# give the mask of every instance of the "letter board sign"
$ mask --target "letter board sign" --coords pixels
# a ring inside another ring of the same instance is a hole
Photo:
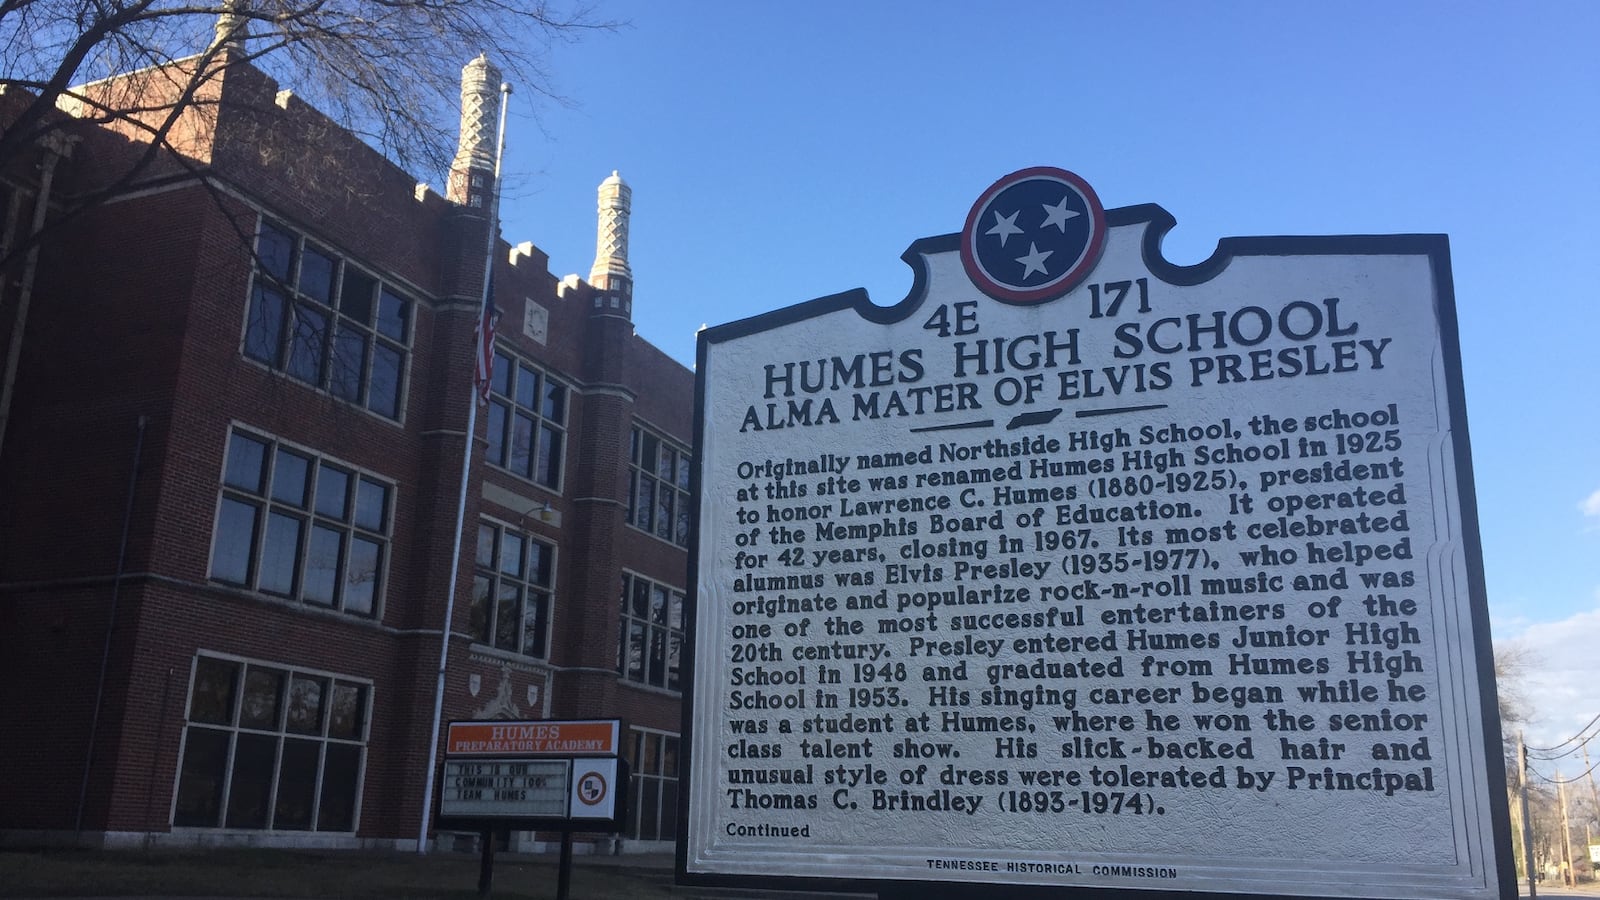
[[[536,721],[477,721],[449,723],[440,777],[438,822],[441,828],[479,828],[492,826],[541,827],[585,827],[597,830],[617,830],[625,813],[627,767],[619,757],[620,720],[540,720]]]

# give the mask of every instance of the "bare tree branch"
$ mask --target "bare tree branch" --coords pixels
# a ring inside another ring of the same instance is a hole
[[[70,201],[65,218],[139,184],[142,178],[169,171],[187,150],[172,139],[187,114],[220,115],[231,100],[211,88],[241,64],[256,67],[407,171],[435,177],[447,172],[455,147],[460,65],[485,52],[520,89],[519,95],[559,100],[544,65],[553,44],[617,26],[583,5],[559,9],[545,0],[139,0],[0,0],[0,90],[17,110],[9,121],[0,122],[0,172],[13,171],[44,139],[88,126],[108,127],[144,145],[121,170]],[[29,239],[7,249],[13,257],[27,251]]]

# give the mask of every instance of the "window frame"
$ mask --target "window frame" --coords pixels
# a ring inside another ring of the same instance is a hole
[[[558,549],[555,543],[491,517],[479,518],[478,538],[473,543],[473,580],[468,604],[469,616],[468,632],[477,644],[498,652],[546,662],[550,660],[554,629],[558,559]],[[500,646],[500,626],[501,592],[508,583],[519,590],[517,602],[517,627],[512,644],[516,648]],[[527,653],[528,601],[535,594],[543,596],[542,629],[537,653]],[[508,535],[519,541],[521,562],[516,573],[503,572],[505,541]],[[533,546],[540,547],[544,573],[544,581],[536,580],[530,561]],[[482,541],[485,528],[493,533],[490,562],[484,563],[482,555]],[[481,602],[486,610],[480,630],[476,621]],[[480,597],[479,582],[487,582],[487,591]]]
[[[244,359],[391,423],[404,423],[408,397],[410,368],[419,304],[409,290],[302,231],[264,214],[258,216],[250,284],[246,297],[239,352]],[[327,297],[320,297],[303,289],[308,254],[329,261]],[[277,257],[261,243],[271,233],[287,239],[281,276],[262,267]],[[357,300],[343,296],[349,283],[366,283],[365,320],[357,319],[351,306]],[[350,392],[349,366],[339,366],[339,355],[353,347],[349,334],[361,345],[361,357]],[[380,357],[393,363],[383,362],[384,377],[392,376],[392,415],[386,397],[375,392]],[[310,335],[317,343],[314,375],[295,369],[311,357],[296,355],[310,344],[301,338]],[[398,309],[399,338],[386,325],[385,309]],[[323,319],[320,326],[306,329],[308,319],[296,314],[301,308]]]
[[[487,442],[484,460],[496,469],[561,495],[568,466],[568,423],[575,391],[570,383],[552,373],[550,369],[498,344],[494,348],[494,369],[484,416]],[[527,471],[521,471],[516,465],[516,425],[520,419],[528,422],[531,442],[527,450]],[[531,399],[536,407],[522,403],[522,385],[525,374],[537,378]],[[554,462],[544,463],[541,438],[546,432],[554,435],[552,442]],[[558,390],[559,416],[550,415],[552,387]],[[554,478],[547,478],[546,468],[555,468]],[[496,429],[496,413],[501,417]]]
[[[677,547],[688,549],[693,533],[691,482],[694,456],[687,446],[657,430],[636,421],[630,428],[628,490],[625,520],[630,527]],[[674,474],[670,483],[662,476],[663,453],[672,466]],[[672,502],[663,522],[661,499],[664,491]],[[646,464],[647,447],[653,447],[651,460]],[[663,523],[670,529],[670,535],[661,534]],[[642,502],[648,492],[649,503]]]
[[[633,726],[629,728],[623,755],[630,768],[630,795],[626,820],[621,834],[629,840],[675,841],[677,837],[677,805],[682,782],[682,753],[683,743],[681,734],[657,729]],[[644,838],[643,821],[648,796],[654,796],[655,818],[653,836]],[[644,765],[652,759],[647,748],[654,743],[654,766]],[[667,789],[670,784],[672,790],[669,804]],[[669,756],[672,764],[667,772]],[[669,744],[674,751],[668,754]]]
[[[617,676],[623,683],[682,695],[684,673],[682,666],[683,648],[686,640],[687,592],[628,570],[623,570],[619,617],[619,634],[617,648]],[[639,636],[638,677],[634,676],[633,635],[637,632]],[[660,620],[655,620],[653,598],[659,593],[662,599]],[[660,651],[660,677],[653,676],[656,667],[655,650],[658,636]],[[643,616],[639,612],[633,598],[643,590]],[[674,608],[677,612],[674,626]],[[673,665],[675,654],[677,665]]]
[[[0,182],[0,258],[8,253],[16,237],[15,233],[20,223],[20,213],[23,193],[8,182]]]
[[[235,422],[225,432],[206,575],[207,582],[359,620],[381,621],[384,615],[399,499],[399,484],[374,472]],[[297,524],[287,591],[263,584],[263,571],[269,562],[273,521],[293,520]],[[237,557],[240,548],[223,546],[224,524],[229,511],[247,507],[251,510],[249,542],[243,553],[243,581],[219,572],[219,560],[225,552]],[[319,534],[336,534],[338,545],[328,600],[312,596],[308,583],[313,569],[314,542]],[[263,446],[255,489],[230,481],[236,436]],[[363,606],[351,607],[350,577],[358,545],[370,547],[377,556],[369,598]],[[305,464],[299,504],[279,495],[279,465],[284,456]],[[319,492],[328,471],[343,479],[341,515],[328,511]],[[363,521],[363,493],[368,486],[381,489],[378,527]]]
[[[167,821],[172,830],[289,834],[356,835],[360,830],[376,691],[371,679],[279,662],[269,661],[200,649],[191,659],[189,681],[185,699],[183,725]],[[186,778],[195,770],[188,767],[190,751],[200,734],[225,735],[220,765],[220,781],[212,796],[215,808],[211,824],[179,823],[181,801],[186,797]],[[271,772],[265,783],[264,821],[260,826],[233,823],[235,793],[239,776],[241,736],[251,738],[255,747],[263,747],[262,737],[272,742]],[[302,747],[306,742],[317,742],[310,808],[306,812],[306,827],[279,827],[284,786],[293,782],[285,779],[286,751],[291,741]],[[325,801],[334,797],[326,781],[330,773],[329,747],[354,747],[356,756],[349,796],[349,828],[322,828]],[[206,662],[232,667],[233,680],[228,690],[228,719],[224,722],[196,719],[196,691],[200,688],[201,666]],[[271,726],[245,722],[249,676],[263,670],[279,677]],[[317,708],[317,733],[294,728],[292,721],[295,684],[308,681],[323,685]],[[357,690],[357,735],[351,737],[335,734],[335,695],[340,689]]]

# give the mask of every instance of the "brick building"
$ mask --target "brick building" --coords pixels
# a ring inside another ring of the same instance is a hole
[[[628,188],[615,174],[601,185],[598,255],[589,279],[553,277],[536,246],[494,241],[492,286],[499,322],[492,387],[477,416],[457,581],[449,583],[493,184],[492,131],[499,75],[481,58],[464,69],[461,150],[442,198],[252,67],[236,63],[207,87],[212,104],[173,131],[178,154],[159,158],[137,184],[68,223],[7,264],[0,300],[0,345],[8,365],[0,437],[0,841],[75,840],[86,844],[205,843],[413,847],[418,840],[446,600],[454,591],[443,718],[621,718],[635,776],[630,849],[673,838],[693,374],[633,333],[627,246]],[[0,176],[5,247],[19,247],[56,206],[104,184],[116,162],[145,149],[133,133],[86,125]],[[20,98],[0,94],[0,122],[10,122]]]

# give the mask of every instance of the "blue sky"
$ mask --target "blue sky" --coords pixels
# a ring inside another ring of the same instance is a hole
[[[1600,53],[1600,3],[1521,4],[1013,3],[1000,7],[962,2],[607,2],[599,13],[631,24],[553,51],[554,90],[571,102],[558,106],[523,88],[514,98],[507,159],[503,236],[546,249],[555,274],[587,274],[594,252],[595,186],[616,168],[635,190],[631,255],[637,332],[686,364],[693,363],[695,329],[860,286],[882,305],[900,300],[912,281],[899,255],[915,238],[957,231],[974,198],[998,177],[1029,165],[1056,165],[1084,176],[1108,208],[1155,201],[1179,220],[1164,249],[1173,262],[1197,262],[1225,235],[1443,232],[1450,235],[1489,600],[1497,639],[1526,643],[1535,662],[1528,679],[1538,718],[1529,739],[1554,744],[1600,712],[1600,410],[1594,374],[1600,331]]]

